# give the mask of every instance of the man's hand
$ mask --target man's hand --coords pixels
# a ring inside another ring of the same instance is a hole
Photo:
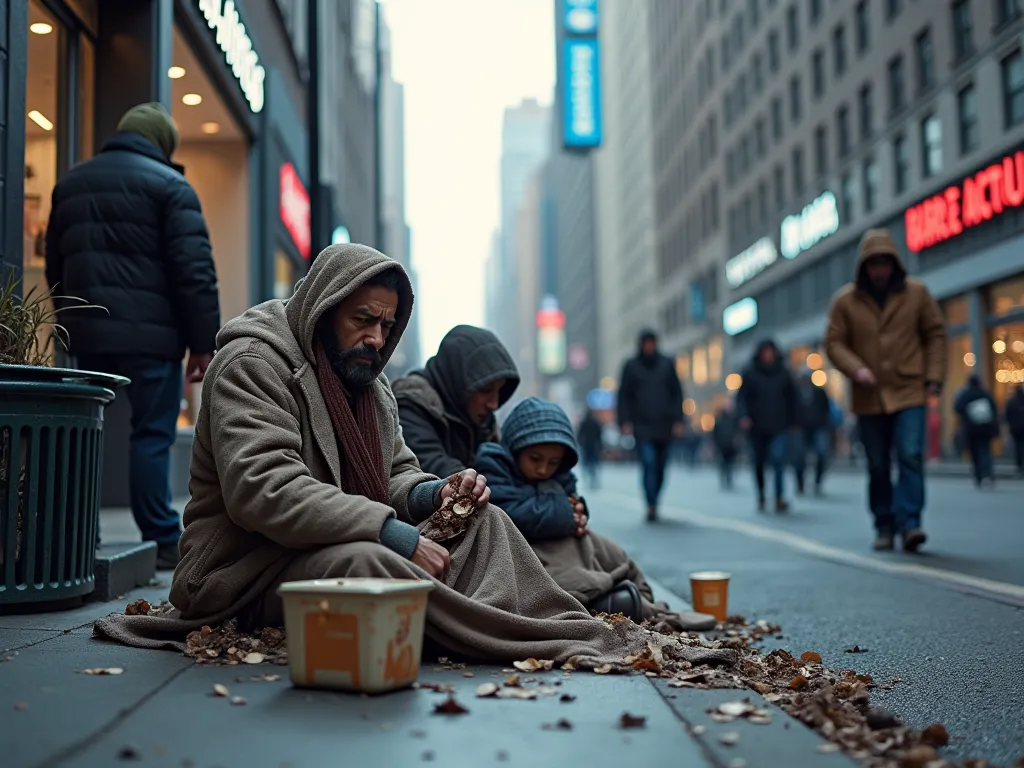
[[[672,433],[675,438],[681,438],[684,436],[685,428],[684,424],[681,422],[675,422],[672,426]]]
[[[466,469],[461,472],[461,481],[458,492],[459,495],[468,495],[472,497],[477,508],[487,505],[491,495],[485,476],[478,474],[474,469]],[[453,494],[453,488],[447,484],[441,490],[440,495],[442,502]]]
[[[447,579],[450,568],[450,559],[448,551],[437,543],[420,535],[418,544],[411,560],[416,565],[423,569],[429,575],[442,582]]]
[[[190,351],[185,370],[186,382],[190,384],[202,382],[207,370],[212,360],[213,354],[196,354]]]
[[[620,428],[621,433],[626,436],[633,434],[633,425],[630,423],[623,423]]]
[[[868,386],[875,386],[877,382],[876,378],[872,371],[866,367],[862,367],[857,370],[854,375],[854,379],[857,383]]]

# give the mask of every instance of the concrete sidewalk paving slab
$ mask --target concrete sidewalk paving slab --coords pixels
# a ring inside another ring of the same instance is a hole
[[[534,675],[544,683],[562,681],[561,689],[577,698],[566,704],[557,696],[531,700],[476,699],[475,688],[482,682],[504,680],[504,674],[492,667],[472,668],[475,678],[464,678],[461,671],[437,672],[426,666],[420,680],[456,686],[455,698],[470,711],[462,715],[432,714],[435,705],[447,697],[422,688],[372,697],[292,688],[285,667],[191,667],[80,753],[59,765],[89,767],[114,763],[120,751],[130,745],[146,766],[254,766],[312,768],[328,764],[399,766],[436,762],[449,768],[503,765],[539,768],[581,765],[615,768],[635,762],[638,756],[684,766],[709,766],[699,746],[690,738],[652,685],[642,676],[617,677],[578,673],[566,678],[558,671]],[[623,730],[617,721],[624,710],[647,718],[645,728]],[[211,694],[214,683],[221,683],[248,702],[243,707]],[[236,678],[271,671],[283,672],[280,682],[236,682]],[[565,718],[572,724],[571,730],[543,728]]]
[[[858,763],[836,749],[826,740],[753,691],[720,689],[710,690],[669,687],[667,679],[653,682],[668,704],[716,764],[727,766],[740,759],[747,768],[774,768],[778,766],[811,766],[826,768],[855,768]],[[742,717],[728,723],[716,722],[708,712],[725,702],[746,701],[771,713],[771,722],[767,724],[754,724]]]
[[[61,631],[51,630],[25,629],[8,627],[0,625],[0,662],[8,661],[6,657],[27,647],[56,638],[61,635]]]
[[[122,598],[108,602],[86,602],[82,606],[62,611],[47,611],[0,614],[0,629],[28,629],[62,631],[69,629],[73,630],[86,625],[91,625],[97,619],[107,615],[112,612],[123,611],[128,602],[140,599],[145,599],[157,603],[167,599],[170,574],[165,574],[158,584],[134,590]]]
[[[54,638],[25,648],[11,661],[0,664],[0,712],[0,763],[14,767],[42,765],[54,756],[64,752],[73,753],[156,692],[172,678],[193,665],[192,660],[176,654],[129,648],[96,641],[86,635],[62,633]],[[124,668],[124,674],[104,676],[80,674],[84,668]]]

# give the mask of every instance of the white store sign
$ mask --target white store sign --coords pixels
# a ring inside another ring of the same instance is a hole
[[[778,259],[778,252],[772,239],[765,236],[738,255],[725,262],[725,272],[727,281],[732,288],[736,288],[750,280],[773,264]]]
[[[839,213],[836,199],[833,193],[825,192],[815,200],[803,208],[800,214],[788,216],[782,221],[780,237],[782,255],[787,259],[793,259],[801,253],[837,231],[839,227]]]
[[[253,112],[258,113],[263,109],[265,96],[264,87],[266,74],[245,27],[241,22],[234,0],[198,0],[198,6],[207,21],[209,28],[215,32],[216,39]]]

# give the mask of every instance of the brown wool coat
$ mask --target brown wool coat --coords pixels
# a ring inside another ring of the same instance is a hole
[[[862,240],[854,281],[837,292],[830,307],[825,351],[835,367],[850,378],[852,386],[852,411],[859,415],[891,413],[926,403],[928,382],[943,383],[946,371],[946,333],[940,309],[924,284],[908,276],[888,231],[871,229]],[[897,264],[895,285],[882,309],[866,289],[865,262],[871,255],[891,255]],[[872,371],[878,383],[875,388],[854,382],[855,372],[864,366]]]
[[[227,324],[218,335],[218,351],[205,377],[191,463],[190,500],[184,512],[184,531],[180,545],[182,559],[175,572],[170,597],[185,619],[234,614],[268,587],[298,551],[351,542],[378,542],[384,520],[395,515],[409,523],[406,500],[413,486],[434,477],[423,472],[401,436],[395,399],[383,374],[372,386],[385,462],[390,474],[390,506],[345,493],[340,487],[341,464],[333,427],[315,376],[313,344],[315,326],[320,316],[372,276],[398,264],[369,247],[352,244],[331,247],[318,257],[290,300],[261,303]],[[387,361],[408,321],[413,299],[408,286],[395,327],[381,355]]]

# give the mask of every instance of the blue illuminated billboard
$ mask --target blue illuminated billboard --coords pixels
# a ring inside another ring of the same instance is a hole
[[[602,139],[602,124],[601,115],[599,46],[597,38],[565,38],[562,63],[563,133],[563,146],[570,149],[584,149],[600,147]]]
[[[596,35],[598,26],[598,0],[562,0],[563,26],[568,35]]]
[[[723,331],[730,336],[735,336],[754,327],[758,321],[758,306],[755,298],[747,297],[725,308],[722,318]]]

